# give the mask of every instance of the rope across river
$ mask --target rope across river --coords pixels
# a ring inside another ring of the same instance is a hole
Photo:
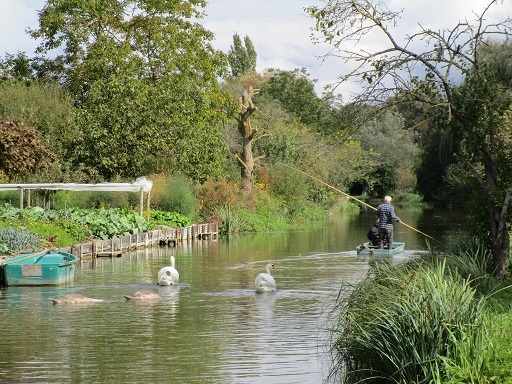
[[[286,164],[282,164],[285,166],[310,178],[336,191],[344,195],[348,198],[352,199],[368,207],[373,210],[378,210],[374,207],[361,200],[354,197],[344,192],[313,176],[301,170]],[[423,232],[407,224],[402,221],[400,221],[401,224],[419,233],[428,238],[433,240],[442,245],[445,245],[434,238]]]

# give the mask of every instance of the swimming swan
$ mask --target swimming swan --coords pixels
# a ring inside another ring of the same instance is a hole
[[[64,297],[60,299],[56,299],[50,298],[50,300],[52,300],[54,304],[76,304],[89,303],[102,302],[105,300],[101,299],[92,298],[79,294],[69,294],[64,296]]]
[[[169,267],[163,267],[158,273],[158,285],[164,286],[177,285],[178,285],[179,281],[179,274],[175,267],[175,260],[174,256],[171,256],[171,266]]]
[[[159,295],[151,291],[147,290],[142,290],[144,291],[137,291],[134,295],[130,296],[126,296],[124,297],[128,300],[155,300],[163,298]]]
[[[273,277],[271,276],[270,271],[271,269],[275,270],[276,268],[274,264],[269,263],[266,267],[266,273],[261,273],[256,277],[255,282],[255,286],[256,292],[276,292],[276,283]]]

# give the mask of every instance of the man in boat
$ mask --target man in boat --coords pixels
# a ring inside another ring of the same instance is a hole
[[[384,202],[378,206],[377,211],[378,223],[380,242],[379,248],[383,249],[386,244],[391,250],[393,247],[393,220],[399,222],[400,222],[400,218],[395,215],[394,208],[391,204],[392,198],[388,195],[384,197]]]

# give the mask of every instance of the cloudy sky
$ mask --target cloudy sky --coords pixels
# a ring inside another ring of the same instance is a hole
[[[287,70],[305,67],[313,79],[317,79],[317,90],[319,94],[325,85],[335,82],[338,77],[346,72],[346,64],[332,59],[323,61],[319,58],[326,52],[326,48],[312,43],[310,38],[313,21],[303,12],[305,6],[321,4],[319,0],[255,0],[250,2],[237,0],[209,0],[206,10],[207,16],[202,22],[205,27],[215,33],[216,37],[214,44],[216,48],[227,52],[232,44],[233,35],[237,33],[242,37],[248,34],[254,45],[258,56],[257,69],[276,68]],[[405,31],[414,31],[419,22],[425,27],[440,29],[454,25],[461,20],[474,20],[473,11],[481,11],[489,0],[384,0],[392,10],[404,10],[399,27]],[[37,12],[45,5],[45,0],[0,0],[0,56],[21,51],[31,54],[37,44],[25,34],[26,27],[37,27]],[[512,1],[504,0],[504,4],[493,8],[494,12],[489,14],[490,18],[495,17],[500,20],[512,15]],[[348,84],[342,92],[350,92],[351,88]]]

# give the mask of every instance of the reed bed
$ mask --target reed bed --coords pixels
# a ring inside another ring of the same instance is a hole
[[[482,265],[470,260],[467,265],[454,263],[448,258],[431,256],[429,261],[419,259],[397,266],[380,263],[374,266],[365,280],[355,286],[342,288],[334,313],[331,343],[334,363],[331,377],[345,383],[415,383],[420,384],[443,383],[447,375],[461,374],[464,383],[480,383],[486,369],[489,353],[489,339],[485,324],[485,296],[478,293],[474,287],[477,280],[483,280]],[[463,276],[459,271],[467,267],[472,271],[469,276]]]

